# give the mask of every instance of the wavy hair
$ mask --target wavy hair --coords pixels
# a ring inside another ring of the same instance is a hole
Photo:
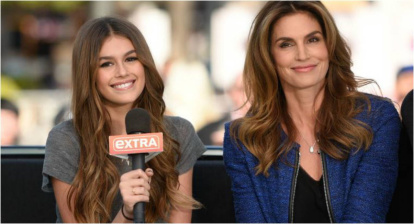
[[[104,42],[109,36],[116,35],[126,37],[132,42],[138,57],[144,68],[146,80],[144,90],[135,102],[133,107],[139,107],[148,110],[151,118],[151,132],[164,132],[164,152],[148,162],[147,166],[153,168],[154,174],[151,184],[150,201],[146,207],[146,222],[154,222],[160,218],[165,220],[170,210],[177,207],[188,209],[199,207],[199,203],[192,198],[178,192],[178,172],[174,169],[180,156],[179,143],[168,134],[163,120],[165,109],[165,104],[162,98],[165,85],[156,69],[150,51],[142,34],[133,24],[121,18],[105,17],[87,21],[81,28],[75,40],[72,58],[72,85],[73,90],[72,101],[73,123],[80,138],[80,154],[78,170],[72,183],[68,196],[68,206],[73,199],[74,216],[78,222],[107,222],[111,220],[111,213],[113,201],[119,190],[120,175],[114,163],[114,158],[109,155],[108,138],[111,129],[110,124],[111,118],[103,103],[103,98],[97,90],[97,76],[99,52]]]
[[[323,91],[324,97],[321,107],[316,112],[315,139],[319,139],[319,145],[322,151],[335,159],[342,160],[347,158],[352,148],[367,149],[372,142],[373,134],[368,125],[353,118],[363,110],[364,105],[361,100],[366,101],[370,111],[370,102],[367,96],[357,90],[357,88],[375,82],[369,79],[356,78],[351,70],[352,63],[349,48],[339,32],[331,15],[322,3],[318,1],[271,1],[266,3],[256,17],[251,28],[243,76],[247,98],[250,102],[251,106],[246,116],[236,120],[231,124],[230,132],[233,139],[237,139],[259,160],[259,164],[256,168],[256,174],[262,173],[267,176],[268,170],[278,159],[282,159],[292,147],[298,132],[287,110],[287,104],[271,54],[271,37],[274,25],[279,19],[285,16],[300,12],[304,12],[309,14],[318,21],[322,29],[329,56],[329,67],[325,79]],[[284,124],[287,130],[288,136],[284,141],[273,136],[281,136],[281,124]]]

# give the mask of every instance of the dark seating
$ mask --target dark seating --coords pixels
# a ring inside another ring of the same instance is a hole
[[[235,223],[233,202],[231,188],[231,182],[225,171],[223,160],[207,160],[204,156],[198,160],[194,168],[193,179],[193,197],[203,204],[203,208],[198,210],[193,210],[192,222],[197,223]]]
[[[10,223],[51,223],[56,222],[55,205],[55,199],[53,193],[46,193],[41,190],[42,178],[43,156],[35,156],[27,155],[11,156],[2,155],[1,164],[2,173],[1,178],[1,222]]]
[[[7,151],[20,149],[2,149],[1,167],[2,171],[1,180],[1,222],[14,223],[51,223],[56,222],[55,205],[55,199],[53,194],[41,191],[43,159],[45,155],[41,154],[21,153],[15,154],[3,153]],[[231,191],[230,188],[230,180],[225,172],[223,160],[221,156],[203,156],[197,162],[194,168],[193,187],[193,194],[194,198],[202,203],[204,207],[193,212],[192,222],[200,223],[235,222]]]

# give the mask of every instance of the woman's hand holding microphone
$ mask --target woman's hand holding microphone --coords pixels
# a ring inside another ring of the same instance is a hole
[[[154,174],[152,168],[148,168],[144,171],[140,169],[131,171],[126,173],[121,176],[119,186],[123,201],[124,204],[122,208],[122,213],[126,219],[133,220],[133,213],[134,205],[139,202],[149,202],[150,192],[149,194],[150,188],[151,178]]]

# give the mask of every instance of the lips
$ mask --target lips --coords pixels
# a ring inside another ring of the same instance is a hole
[[[115,83],[115,84],[110,85],[111,87],[117,90],[125,90],[131,88],[132,88],[133,84],[134,84],[135,80],[127,80],[127,81]]]
[[[303,66],[296,66],[291,68],[297,72],[308,72],[312,70],[317,66],[315,65],[307,65]]]

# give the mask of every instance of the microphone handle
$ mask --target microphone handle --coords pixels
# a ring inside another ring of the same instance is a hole
[[[134,223],[145,223],[145,202],[139,202],[134,205],[133,215],[134,213]],[[132,170],[141,169],[145,172],[145,153],[140,153],[138,154],[133,154],[132,157]],[[133,133],[136,134],[141,134],[140,132],[138,133]]]

